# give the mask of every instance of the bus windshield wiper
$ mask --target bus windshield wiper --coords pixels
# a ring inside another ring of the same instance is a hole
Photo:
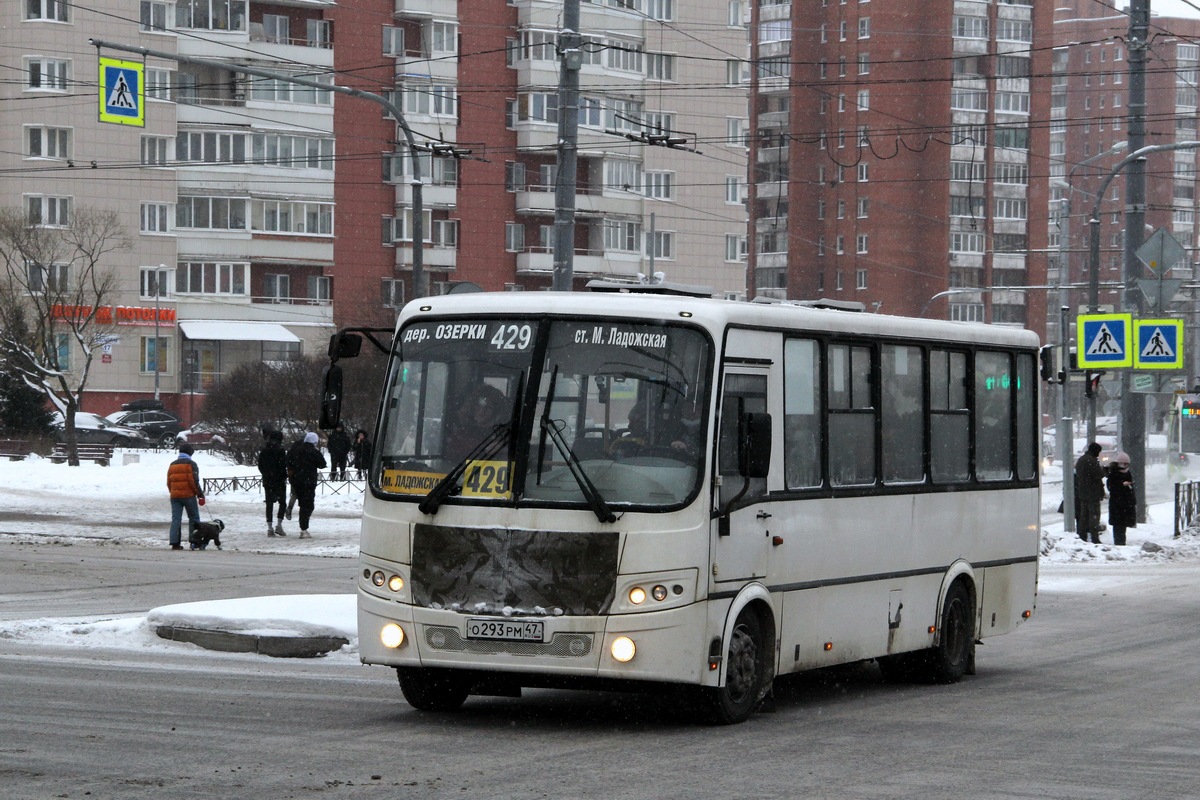
[[[611,510],[586,472],[574,452],[566,441],[554,420],[550,419],[547,414],[542,414],[541,427],[544,435],[548,437],[566,460],[568,468],[578,485],[582,493],[599,521],[609,523],[616,521],[617,517]]]
[[[432,515],[436,514],[441,503],[457,485],[468,464],[477,460],[487,460],[499,450],[502,444],[511,442],[512,422],[506,422],[494,426],[488,435],[445,475],[430,491],[418,506],[423,513]]]

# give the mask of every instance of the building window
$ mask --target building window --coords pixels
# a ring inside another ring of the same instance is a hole
[[[182,294],[211,294],[244,296],[248,294],[249,263],[179,262],[175,274],[175,292]]]
[[[150,373],[169,374],[170,356],[170,339],[166,337],[152,337],[142,336],[140,352],[140,373]]]
[[[520,223],[515,223],[509,222],[505,224],[505,249],[509,252],[522,252],[525,248],[525,226]]]
[[[984,322],[984,308],[982,304],[968,303],[952,303],[949,305],[950,319],[954,321],[973,322],[980,323]]]
[[[644,175],[645,183],[645,194],[648,198],[660,200],[671,201],[675,199],[675,171],[646,171]]]
[[[262,361],[267,362],[290,362],[299,360],[301,356],[301,342],[294,342],[263,341],[262,346]]]
[[[826,200],[823,198],[817,198],[817,204],[816,219],[821,220],[825,220],[826,210]]]
[[[837,270],[835,273],[835,291],[842,291],[844,287],[843,280],[843,274],[842,270]]]
[[[145,95],[146,99],[169,101],[171,97],[171,70],[147,67],[145,71]]]
[[[603,188],[607,191],[627,192],[632,191],[638,191],[643,185],[642,166],[640,162],[624,159],[606,159],[604,163],[604,179]]]
[[[646,58],[646,77],[651,80],[666,81],[673,81],[675,77],[675,55],[655,53],[647,53]]]
[[[179,196],[176,208],[175,228],[233,230],[246,231],[246,199],[242,198]]]
[[[865,111],[870,109],[870,91],[866,89],[857,91],[857,106],[860,111]]]
[[[868,53],[859,53],[857,57],[858,70],[858,74],[862,75],[869,74],[870,70],[870,58]]]
[[[870,37],[870,17],[860,17],[858,20],[858,39],[866,39]]]
[[[845,212],[846,202],[842,199],[837,200],[837,219],[845,219]]]
[[[458,54],[458,24],[441,21],[433,21],[431,33],[432,43],[432,52],[439,55]]]
[[[172,281],[174,274],[173,270],[151,267],[140,268],[139,295],[141,299],[153,299],[157,297],[168,297],[173,293]]]
[[[726,204],[740,204],[742,201],[742,178],[739,176],[726,176],[725,183],[726,187],[725,194],[725,200]]]
[[[382,306],[390,308],[401,308],[404,304],[404,284],[402,280],[386,278],[382,280]]]
[[[176,27],[209,30],[246,31],[246,0],[176,0]]]
[[[857,167],[857,178],[858,182],[867,182],[869,179],[869,164],[865,162],[860,162]]]
[[[818,237],[817,244],[817,256],[824,256],[826,252],[826,245],[825,238],[823,235]]]
[[[671,21],[675,18],[673,12],[674,6],[674,0],[645,0],[645,13],[648,18],[658,21]]]
[[[309,275],[307,280],[308,288],[308,298],[310,303],[319,304],[328,304],[331,300],[331,279],[326,276]]]
[[[655,231],[652,236],[647,236],[647,255],[652,256],[657,259],[673,260],[675,257],[674,243],[675,239],[675,232],[669,231]]]
[[[845,253],[845,235],[837,235],[835,241],[835,253],[840,255]],[[841,288],[839,284],[839,288]]]
[[[868,216],[869,198],[857,198],[857,218],[867,218]]]
[[[158,0],[141,0],[140,19],[140,29],[144,32],[162,32],[167,30],[169,11],[169,3]]]
[[[726,234],[725,239],[725,262],[737,262],[745,260],[747,253],[747,240],[745,236],[736,234]]]
[[[868,288],[867,281],[867,269],[856,269],[856,289],[860,290],[864,290]],[[865,252],[865,250],[861,250],[858,252]]]
[[[642,252],[642,227],[640,221],[606,219],[604,223],[604,245],[606,250],[622,252],[638,253]]]
[[[25,195],[26,219],[29,225],[48,227],[65,227],[71,223],[71,198],[66,196]]]
[[[290,276],[286,274],[264,274],[264,298],[269,302],[280,303],[290,301],[291,296],[290,283]]]
[[[71,141],[71,129],[61,128],[31,126],[27,128],[27,157],[35,158],[69,159],[71,155],[70,145]]]
[[[65,22],[70,22],[68,9],[72,5],[66,0],[26,0],[27,11],[25,17],[26,19]]]
[[[168,158],[168,137],[142,135],[140,142],[140,164],[147,166],[165,166]]]
[[[69,78],[68,73],[69,69],[67,61],[62,59],[38,58],[26,59],[27,83],[27,88],[32,90],[67,91]]]
[[[1027,200],[1021,199],[997,198],[995,204],[995,214],[996,218],[1005,219],[1019,219],[1023,220],[1027,218]]]
[[[253,200],[251,210],[251,229],[255,231],[323,236],[333,236],[333,203]]]
[[[856,236],[856,254],[864,254],[868,253],[869,236],[866,234],[860,234]],[[865,270],[860,270],[862,276],[861,285],[857,288],[865,288]]]
[[[618,71],[641,73],[643,69],[643,53],[639,44],[623,40],[609,39],[605,40],[604,61],[607,68]]]
[[[169,207],[168,203],[142,203],[140,214],[140,232],[145,233],[168,233]]]
[[[332,105],[332,91],[296,84],[273,78],[250,78],[251,98],[256,101],[286,103],[302,105]],[[317,74],[308,76],[319,83],[333,85],[333,76],[326,74]]]
[[[30,293],[62,293],[70,290],[70,266],[66,264],[52,264],[46,265],[34,263],[27,263],[26,267],[27,288]]]

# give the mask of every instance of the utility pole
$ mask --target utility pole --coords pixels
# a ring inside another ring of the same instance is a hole
[[[414,294],[418,297],[429,296],[428,278],[423,269],[423,240],[424,236],[422,184],[419,161],[422,150],[416,144],[414,135],[401,110],[392,101],[378,94],[331,83],[324,83],[314,80],[238,63],[188,56],[91,38],[87,41],[99,51],[103,48],[149,56],[171,61],[234,71],[351,96],[372,101],[382,106],[396,120],[406,139],[412,167],[413,257],[413,274]]]
[[[1130,153],[1138,152],[1145,145],[1146,71],[1150,0],[1131,0],[1128,45],[1129,82],[1127,139]],[[1124,276],[1125,280],[1124,309],[1136,315],[1141,312],[1142,304],[1137,282],[1144,270],[1136,254],[1144,240],[1144,224],[1146,204],[1145,159],[1137,159],[1130,164],[1125,186],[1126,209],[1125,222]],[[1129,455],[1134,485],[1144,489],[1138,493],[1137,519],[1141,523],[1146,521],[1145,460],[1145,395],[1131,391],[1131,370],[1121,370],[1120,439],[1122,449]]]
[[[155,272],[153,286],[154,286],[155,308],[154,314],[155,326],[154,353],[154,397],[156,401],[160,400],[160,368],[159,363],[162,356],[162,341],[159,335],[160,313],[161,279],[167,267],[161,263],[159,269]]]
[[[579,74],[582,63],[580,24],[580,0],[563,0],[563,26],[558,40],[560,70],[558,94],[558,154],[556,176],[554,229],[555,235],[552,289],[556,291],[571,291],[573,282],[573,267],[577,170]]]

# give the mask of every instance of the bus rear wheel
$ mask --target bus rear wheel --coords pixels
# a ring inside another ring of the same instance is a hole
[[[470,686],[467,680],[452,671],[409,667],[397,667],[397,675],[403,696],[410,705],[419,710],[437,712],[451,711],[460,708],[468,697]]]
[[[928,677],[932,683],[953,683],[959,681],[968,670],[972,660],[974,644],[974,614],[969,594],[962,581],[953,583],[948,591],[943,605],[939,643],[928,654]]]
[[[765,645],[760,618],[752,609],[744,609],[739,615],[732,631],[726,654],[726,678],[724,686],[702,690],[706,693],[706,718],[710,723],[726,725],[742,723],[752,715],[768,688],[770,653]]]

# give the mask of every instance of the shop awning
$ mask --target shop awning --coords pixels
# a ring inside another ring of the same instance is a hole
[[[266,322],[205,320],[207,321],[179,321],[178,326],[189,340],[249,341],[300,342],[299,338],[280,324]]]

